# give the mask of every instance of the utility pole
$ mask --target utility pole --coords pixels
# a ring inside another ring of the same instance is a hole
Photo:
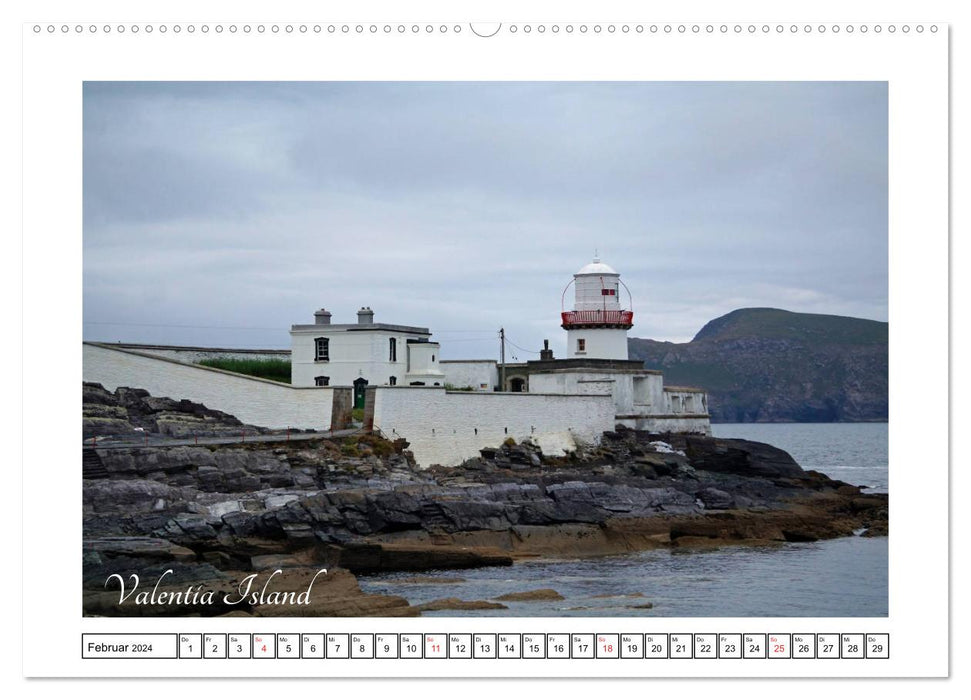
[[[499,391],[505,391],[505,385],[504,381],[505,375],[505,339],[504,328],[500,328],[499,334],[500,336],[500,384]]]

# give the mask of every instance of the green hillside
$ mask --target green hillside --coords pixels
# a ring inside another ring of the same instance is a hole
[[[736,310],[709,322],[696,334],[693,341],[754,337],[767,338],[779,338],[802,341],[846,345],[886,344],[888,340],[888,323],[834,315],[797,313],[773,308],[750,308]]]

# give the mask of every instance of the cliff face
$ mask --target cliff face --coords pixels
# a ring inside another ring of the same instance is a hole
[[[666,384],[699,386],[708,392],[712,422],[832,422],[885,421],[888,417],[888,324],[870,320],[825,315],[794,313],[780,309],[739,309],[707,323],[691,342],[681,344],[634,338],[629,339],[630,358],[643,360],[647,368],[663,370]]]

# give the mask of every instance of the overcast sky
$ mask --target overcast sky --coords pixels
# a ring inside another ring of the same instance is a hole
[[[688,341],[709,320],[740,307],[762,306],[887,320],[887,84],[838,83],[86,83],[84,89],[84,323],[85,339],[242,347],[288,347],[290,323],[312,323],[314,309],[327,307],[336,323],[355,322],[358,307],[371,305],[379,322],[427,326],[441,343],[444,359],[497,357],[497,330],[504,325],[517,360],[535,359],[545,337],[562,358],[566,333],[558,327],[562,289],[595,252],[619,271],[632,293],[635,325],[630,336]]]

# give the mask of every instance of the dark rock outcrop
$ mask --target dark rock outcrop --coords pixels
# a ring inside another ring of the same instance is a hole
[[[101,384],[85,382],[82,386],[82,426],[84,438],[128,437],[133,438],[156,435],[176,438],[237,435],[244,431],[253,434],[271,432],[267,429],[246,425],[233,416],[187,400],[177,400],[165,397],[153,397],[144,389],[120,387],[114,392],[107,391]]]
[[[496,600],[512,602],[527,602],[538,601],[563,600],[565,597],[553,589],[539,589],[528,591],[507,593],[496,597]]]
[[[467,601],[456,598],[446,598],[432,601],[422,604],[417,607],[422,611],[463,610],[481,610],[508,609],[504,604],[485,601]]]

